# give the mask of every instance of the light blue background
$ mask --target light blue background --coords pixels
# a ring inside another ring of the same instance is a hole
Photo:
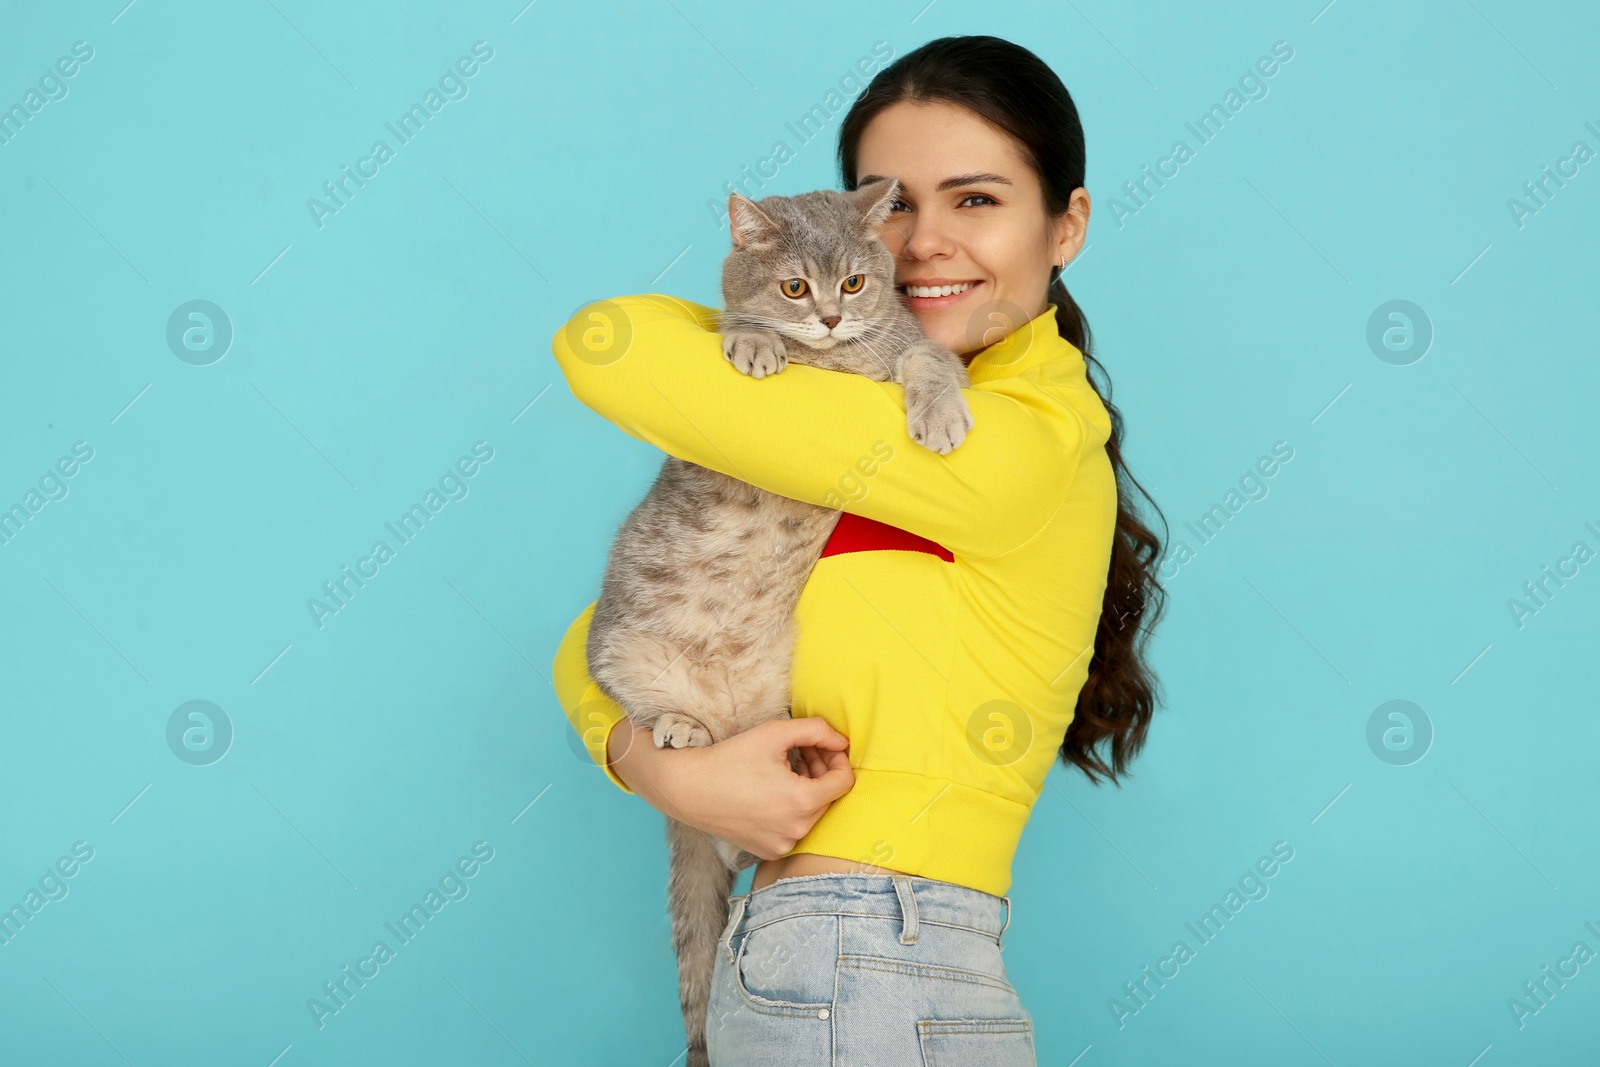
[[[80,39],[95,55],[0,153],[0,506],[9,507],[81,439],[95,455],[0,553],[0,906],[16,902],[80,839],[95,855],[0,954],[0,1059],[73,1064],[662,1064],[682,1053],[660,816],[583,763],[547,678],[559,636],[596,592],[610,538],[661,460],[572,399],[548,353],[551,332],[589,299],[657,290],[716,305],[726,234],[706,205],[783,138],[797,155],[757,196],[833,186],[836,126],[803,147],[786,130],[881,40],[897,55],[945,33],[996,33],[1036,50],[1073,91],[1086,128],[1093,225],[1067,281],[1087,314],[1127,426],[1126,452],[1195,558],[1166,566],[1172,602],[1150,651],[1167,699],[1127,785],[1098,789],[1056,767],[1017,856],[1007,966],[1036,1022],[1040,1064],[1563,1064],[1600,1041],[1600,963],[1591,962],[1519,1030],[1506,1003],[1600,924],[1595,647],[1600,568],[1590,563],[1519,629],[1506,602],[1581,540],[1600,550],[1593,308],[1600,173],[1592,162],[1519,228],[1507,202],[1600,126],[1595,9],[1574,3],[1265,4],[815,3],[763,11],[714,2],[353,4],[110,1],[6,6],[0,30],[0,105],[10,106]],[[453,100],[321,229],[305,205],[479,39],[495,52]],[[455,500],[320,629],[305,606],[479,440],[495,451]],[[495,858],[321,1030],[306,1005],[479,840]],[[174,758],[164,731],[175,708],[197,698],[223,707],[236,732],[225,759],[199,768]],[[167,348],[168,316],[194,298],[220,304],[236,332],[225,359],[194,367]],[[1367,747],[1367,719],[1392,698],[1418,703],[1436,731],[1425,759],[1391,767]],[[1420,362],[1391,366],[1367,347],[1368,316],[1394,298],[1420,304],[1436,334]],[[1295,856],[1209,946],[1185,930],[1279,840]],[[1295,454],[1209,545],[1184,530],[1280,440]],[[1295,53],[1209,145],[1183,127],[1221,99],[1277,40]],[[1119,1029],[1107,1002],[1182,937],[1197,957]],[[1113,201],[1182,137],[1196,156],[1119,227]]]

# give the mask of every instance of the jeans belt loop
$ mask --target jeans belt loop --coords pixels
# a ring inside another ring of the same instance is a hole
[[[1004,922],[1000,931],[997,937],[997,948],[1003,948],[1003,935],[1008,927],[1011,916],[1012,906],[1008,895],[1002,897],[1006,913]]]
[[[896,873],[892,877],[900,906],[902,921],[902,931],[900,939],[901,944],[914,944],[919,931],[919,915],[912,884],[906,876]]]
[[[729,898],[733,908],[727,922],[721,942],[722,951],[725,959],[731,966],[734,962],[731,945],[732,939],[738,928],[744,916],[749,896],[745,895]]]

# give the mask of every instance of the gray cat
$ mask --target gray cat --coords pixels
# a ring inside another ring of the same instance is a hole
[[[652,729],[656,747],[712,745],[768,720],[788,717],[794,605],[841,512],[789,499],[669,455],[648,494],[623,523],[611,550],[588,636],[586,655],[593,680],[640,727]],[[910,438],[943,455],[960,444],[973,422],[960,389],[970,385],[965,366],[955,353],[928,338],[894,286],[894,257],[873,230],[888,216],[899,186],[887,177],[848,193],[824,191],[752,201],[732,193],[728,206],[733,245],[721,272],[725,310],[718,321],[725,356],[740,372],[759,378],[783,370],[788,360],[905,385]],[[705,1032],[716,946],[727,918],[727,897],[739,872],[758,856],[668,817],[669,872],[668,904],[691,1067],[708,1067]],[[771,448],[785,447],[780,427],[775,427]]]

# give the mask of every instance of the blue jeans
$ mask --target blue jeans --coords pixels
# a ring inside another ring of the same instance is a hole
[[[707,1020],[708,1053],[712,1067],[857,1067],[1036,1067],[1031,1018],[1007,978],[1001,957],[1001,939],[1010,919],[1010,900],[970,888],[917,876],[839,872],[785,878],[743,896],[729,896],[731,911],[719,943]]]

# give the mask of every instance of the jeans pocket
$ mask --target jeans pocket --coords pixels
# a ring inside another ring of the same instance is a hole
[[[923,1019],[916,1022],[924,1067],[1037,1067],[1030,1017],[1011,1019],[965,1020],[943,1019]]]
[[[749,1008],[759,1012],[827,1018],[833,1002],[837,969],[838,919],[833,915],[791,915],[755,926],[738,937],[732,968],[732,983]]]

